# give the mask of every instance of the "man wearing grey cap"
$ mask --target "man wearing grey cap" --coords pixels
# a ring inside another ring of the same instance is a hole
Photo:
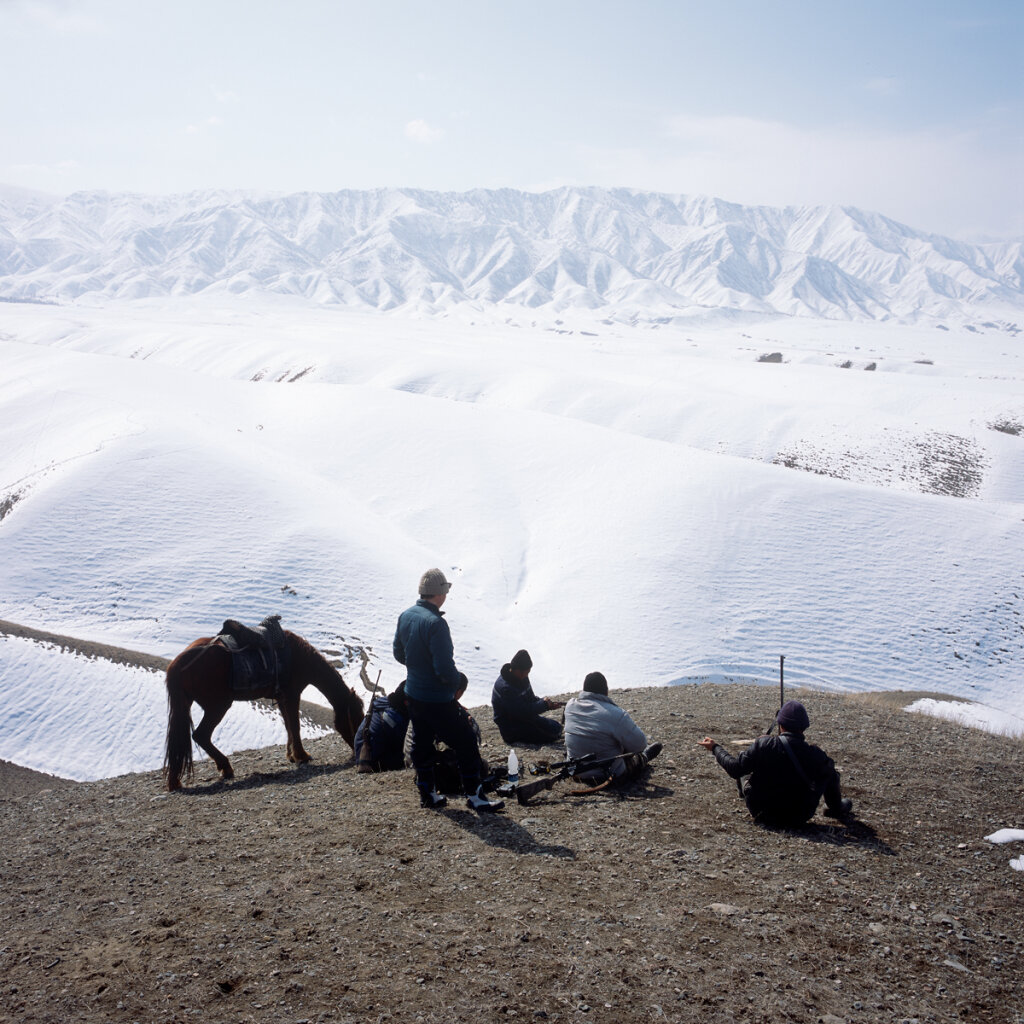
[[[405,693],[413,729],[412,759],[421,806],[438,809],[446,805],[447,799],[436,791],[434,773],[435,739],[440,739],[454,751],[458,762],[468,806],[479,811],[498,811],[504,804],[500,801],[488,801],[481,790],[479,747],[468,716],[463,712],[456,695],[463,686],[455,662],[450,630],[441,609],[452,586],[439,568],[426,570],[419,582],[419,600],[399,616],[393,644],[393,657],[407,668]]]
[[[805,741],[803,733],[809,726],[809,716],[803,704],[792,699],[782,706],[776,716],[779,734],[762,736],[738,755],[732,755],[711,737],[705,737],[699,744],[713,754],[724,770],[740,783],[740,791],[752,816],[768,824],[793,827],[804,823],[813,816],[822,797],[826,803],[826,815],[844,819],[852,813],[852,800],[842,797],[839,775],[831,758],[820,748]]]

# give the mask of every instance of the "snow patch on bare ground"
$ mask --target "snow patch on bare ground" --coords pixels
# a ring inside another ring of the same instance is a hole
[[[1024,830],[1020,829],[1001,829],[990,835],[985,837],[987,841],[996,844],[1001,844],[1013,842],[1024,842]],[[1010,864],[1011,868],[1018,871],[1024,871],[1024,855],[1011,859]]]
[[[946,701],[929,698],[922,698],[908,705],[905,710],[947,719],[969,727],[980,729],[993,733],[1019,738],[1024,736],[1024,718],[980,703],[950,700]]]

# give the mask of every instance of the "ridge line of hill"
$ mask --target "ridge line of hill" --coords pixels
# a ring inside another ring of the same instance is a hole
[[[405,308],[436,315],[460,304],[509,310],[601,310],[602,314],[649,321],[716,310],[855,321],[996,318],[995,310],[1024,310],[1024,259],[1021,241],[974,244],[919,231],[877,213],[846,206],[747,206],[711,197],[580,186],[539,193],[475,190],[458,193],[400,189],[278,194],[210,190],[165,197],[124,193],[79,192],[52,202],[0,195],[0,295],[18,301],[72,301],[86,295],[133,299],[183,294],[251,292],[301,296],[319,303],[382,310]],[[992,325],[1019,334],[1016,322]]]

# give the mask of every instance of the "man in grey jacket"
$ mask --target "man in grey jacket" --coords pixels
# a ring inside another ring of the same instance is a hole
[[[585,677],[583,689],[577,697],[570,700],[565,709],[564,731],[568,758],[575,759],[592,753],[596,760],[618,757],[609,768],[592,773],[584,772],[580,777],[591,782],[598,782],[610,777],[616,783],[625,782],[638,776],[663,749],[660,743],[649,744],[645,735],[626,711],[618,707],[608,695],[608,682],[601,672],[592,672]]]

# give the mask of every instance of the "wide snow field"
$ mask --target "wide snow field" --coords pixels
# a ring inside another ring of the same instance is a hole
[[[472,704],[485,703],[500,666],[521,646],[531,651],[538,693],[572,691],[590,669],[604,671],[613,689],[719,676],[775,681],[782,653],[788,682],[825,688],[939,690],[1024,717],[1024,437],[1007,431],[1024,425],[1024,341],[1011,332],[773,319],[632,328],[591,320],[534,320],[528,310],[506,322],[462,309],[447,319],[418,320],[275,301],[182,301],[98,307],[0,304],[0,619],[170,656],[232,616],[253,624],[272,612],[320,647],[367,646],[389,689],[404,677],[390,650],[396,616],[414,600],[419,573],[436,564],[455,582],[446,609]],[[46,661],[29,662],[1,644],[0,755],[16,761],[18,718],[7,697],[26,674],[45,689]],[[72,714],[139,684],[100,667],[79,673],[73,698],[54,683],[52,700]]]

